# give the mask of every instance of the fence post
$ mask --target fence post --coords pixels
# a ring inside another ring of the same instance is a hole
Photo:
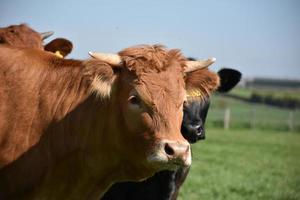
[[[227,130],[229,129],[230,117],[230,109],[228,108],[226,108],[224,114],[224,129]]]
[[[254,106],[252,104],[251,109],[251,123],[250,121],[251,124],[250,125],[252,129],[255,129],[255,114],[256,110]]]
[[[294,112],[292,111],[290,111],[289,113],[288,122],[287,120],[289,130],[292,131],[293,131],[294,127],[293,120],[294,116]]]

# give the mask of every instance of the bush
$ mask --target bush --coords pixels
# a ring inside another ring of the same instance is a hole
[[[256,103],[263,103],[268,105],[279,106],[277,107],[287,108],[291,109],[300,108],[300,102],[298,99],[287,96],[283,97],[275,97],[271,94],[269,94],[265,95],[254,92],[251,95],[250,100],[251,102]]]

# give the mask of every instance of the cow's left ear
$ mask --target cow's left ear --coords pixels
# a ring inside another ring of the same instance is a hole
[[[202,69],[186,73],[185,81],[186,85],[187,94],[190,95],[208,96],[219,87],[220,83],[219,75],[215,73],[210,71],[206,68]]]
[[[73,46],[72,42],[66,39],[62,38],[58,38],[53,40],[44,46],[44,50],[52,52],[59,56],[64,57],[68,55],[72,51],[73,47]]]
[[[242,75],[239,71],[232,69],[228,68],[224,68],[220,70],[219,69],[218,74],[220,78],[220,85],[218,89],[218,92],[227,92],[231,90],[231,89],[237,85],[240,80],[242,76]]]

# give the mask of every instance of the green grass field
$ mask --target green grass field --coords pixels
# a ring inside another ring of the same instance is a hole
[[[219,129],[207,129],[207,139],[192,146],[193,154],[193,163],[189,175],[180,192],[179,200],[251,200],[280,200],[300,200],[300,134],[289,132],[279,132],[251,130],[234,130],[226,131]]]

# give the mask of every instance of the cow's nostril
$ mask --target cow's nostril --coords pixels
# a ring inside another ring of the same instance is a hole
[[[201,129],[201,125],[195,125],[194,124],[193,129],[198,130],[200,127]]]
[[[167,143],[166,142],[164,149],[166,154],[171,156],[175,154],[175,152],[173,148]]]
[[[200,126],[197,130],[197,135],[199,136],[203,134],[203,130],[204,131],[202,126]]]

